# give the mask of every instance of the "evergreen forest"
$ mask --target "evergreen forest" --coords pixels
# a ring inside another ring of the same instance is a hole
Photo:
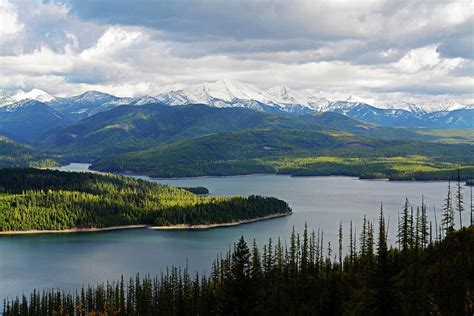
[[[153,225],[162,226],[183,224],[188,225],[200,225],[226,223],[258,218],[275,214],[290,214],[291,210],[287,203],[276,198],[256,196],[242,197],[230,197],[200,196],[194,193],[208,193],[207,188],[177,188],[122,176],[112,176],[89,173],[64,172],[29,168],[13,168],[11,169],[0,169],[0,231],[51,230],[60,230],[76,228],[100,228],[127,225]]]

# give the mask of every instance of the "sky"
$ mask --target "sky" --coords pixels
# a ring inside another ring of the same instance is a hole
[[[474,1],[467,0],[441,1],[370,0],[366,1],[340,0],[331,1],[211,0],[124,0],[68,0],[64,1],[0,0],[0,89],[17,90],[41,89],[55,95],[64,96],[78,94],[88,90],[97,90],[121,96],[153,95],[190,84],[220,80],[237,80],[252,83],[264,89],[284,84],[294,89],[310,88],[315,90],[363,95],[440,98],[445,97],[474,102]]]

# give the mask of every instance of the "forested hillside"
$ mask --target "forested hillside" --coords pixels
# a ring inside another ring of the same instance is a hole
[[[6,301],[4,307],[4,315],[189,315],[472,315],[474,311],[474,226],[457,231],[445,230],[438,236],[431,235],[422,215],[408,217],[406,221],[400,221],[398,247],[388,247],[386,233],[387,228],[382,211],[378,225],[365,220],[360,235],[351,225],[344,235],[342,225],[339,231],[339,242],[336,246],[325,242],[323,232],[306,230],[300,235],[293,232],[287,246],[284,240],[270,240],[260,249],[254,242],[249,246],[243,237],[229,251],[213,263],[210,275],[201,276],[186,269],[172,268],[157,277],[137,275],[135,279],[114,281],[92,287],[86,287],[72,293],[54,289],[33,291],[29,296]]]
[[[185,224],[189,225],[225,223],[257,218],[280,213],[288,214],[292,211],[285,202],[277,199],[257,196],[243,197],[204,197],[196,195],[187,190],[119,176],[108,176],[89,173],[74,173],[34,169],[0,169],[0,231],[47,230],[61,230],[75,228],[98,228],[125,225],[141,224],[162,226],[166,225]]]
[[[158,147],[140,152],[113,156],[93,163],[92,168],[100,171],[121,172],[130,171],[136,173],[159,177],[173,177],[214,175],[218,176],[257,173],[280,173],[296,175],[340,175],[359,176],[365,178],[386,178],[403,180],[444,179],[456,179],[456,169],[461,168],[463,179],[474,178],[474,144],[451,144],[415,141],[382,139],[375,139],[339,133],[325,133],[292,129],[266,129],[262,130],[250,130],[216,134]]]
[[[0,106],[0,135],[6,136],[20,142],[31,144],[41,136],[44,132],[68,123],[68,120],[63,117],[58,113],[47,105],[41,102],[33,100],[26,100],[7,106]]]
[[[27,145],[20,144],[9,139],[5,137],[0,136],[0,168],[7,167],[49,167],[58,165],[57,158],[52,155],[48,155],[42,152]]]
[[[96,115],[79,122],[46,133],[38,141],[36,145],[55,151],[72,159],[87,160],[92,160],[116,154],[143,150],[163,144],[171,144],[176,142],[210,134],[251,129],[259,129],[319,131],[345,133],[374,137],[403,139],[426,139],[433,140],[437,138],[430,135],[424,135],[402,128],[381,127],[357,121],[336,113],[326,113],[303,116],[280,115],[267,113],[241,108],[215,108],[202,105],[192,105],[171,107],[163,104],[150,104],[141,106],[122,106]]]
[[[444,180],[455,177],[456,169],[462,169],[463,179],[474,178],[473,163],[474,150],[472,130],[437,130],[385,127],[357,121],[341,114],[329,112],[308,114],[299,116],[267,113],[244,108],[217,108],[204,105],[169,106],[161,103],[138,105],[121,105],[71,124],[55,128],[39,137],[28,155],[12,155],[11,148],[0,147],[0,166],[47,166],[57,162],[91,162],[96,170],[116,172],[131,172],[163,177],[238,175],[256,173],[279,173],[303,176],[316,175],[344,175],[365,178],[385,178],[401,180]]]

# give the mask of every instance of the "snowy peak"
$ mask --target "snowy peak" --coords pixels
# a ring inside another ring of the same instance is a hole
[[[128,104],[137,105],[142,105],[154,103],[158,103],[160,102],[157,98],[147,95],[144,96],[133,98],[130,99],[130,103]]]
[[[5,105],[16,103],[20,101],[27,100],[34,100],[42,102],[51,102],[57,99],[50,94],[42,90],[38,89],[33,89],[27,92],[19,90],[15,93],[9,93],[3,90],[0,94],[0,106]]]
[[[44,103],[36,100],[30,99],[25,99],[20,101],[3,106],[2,110],[9,112],[16,111],[21,109],[32,108],[38,108],[43,107],[47,108],[48,106]]]
[[[118,99],[118,98],[112,95],[105,93],[97,91],[88,91],[76,96],[75,96],[64,99],[75,102],[94,102],[108,100]]]
[[[308,105],[308,101],[306,97],[300,93],[298,93],[299,91],[292,90],[292,89],[286,86],[277,86],[273,87],[266,91],[266,96],[267,94],[268,99],[271,99],[273,103],[297,104]]]
[[[221,80],[223,81],[207,82],[189,86],[183,89],[172,91],[168,93],[163,93],[157,96],[158,99],[163,101],[168,100],[172,101],[173,105],[190,103],[205,103],[207,104],[217,99],[226,102],[237,100],[254,100],[260,102],[264,99],[264,92],[253,85],[236,81],[226,80]]]
[[[362,104],[366,104],[373,105],[374,103],[374,101],[370,99],[365,98],[354,95],[350,95],[345,101],[351,103]]]
[[[35,100],[42,102],[50,102],[56,99],[55,97],[48,93],[42,90],[38,89],[33,89],[28,92],[24,93],[26,92],[21,91],[14,95],[12,98],[17,99],[18,101],[26,99],[30,99]]]
[[[474,109],[473,105],[466,105],[452,99],[445,98],[418,96],[413,97],[393,94],[385,98],[374,95],[364,95],[360,96],[333,92],[326,92],[310,89],[296,89],[283,85],[264,90],[254,85],[234,80],[219,80],[221,81],[199,83],[162,93],[156,96],[139,96],[132,98],[124,98],[97,91],[88,91],[78,95],[63,98],[55,97],[40,89],[33,89],[27,92],[21,91],[12,92],[0,90],[0,107],[29,99],[43,102],[65,115],[72,113],[78,119],[124,104],[141,105],[152,103],[163,103],[171,105],[181,105],[195,103],[200,103],[218,107],[243,107],[268,111],[302,114],[314,111],[324,112],[329,111],[346,112],[355,107],[361,108],[366,106],[393,111],[402,110],[417,114],[464,109]],[[376,100],[371,98],[381,98]]]

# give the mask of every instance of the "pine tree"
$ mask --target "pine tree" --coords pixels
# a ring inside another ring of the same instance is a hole
[[[416,236],[416,224],[414,220],[414,215],[413,206],[411,206],[410,208],[409,227],[408,225],[409,231],[409,247],[410,249],[414,249],[415,248]]]
[[[474,224],[473,220],[474,220],[473,216],[474,212],[473,199],[473,195],[472,184],[470,187],[470,225],[473,226]]]
[[[399,220],[398,233],[398,242],[401,249],[402,253],[406,253],[409,248],[410,244],[410,223],[409,206],[410,208],[408,197],[405,201],[404,208],[403,206],[400,222]]]
[[[251,278],[255,280],[259,280],[261,276],[262,271],[261,266],[260,255],[255,239],[253,241],[252,257],[251,272]]]
[[[367,227],[368,225],[367,220],[365,215],[364,215],[362,227],[362,231],[360,237],[360,254],[361,258],[364,258],[366,256],[367,250]]]
[[[462,187],[460,174],[460,170],[458,168],[457,173],[457,182],[456,201],[456,208],[459,213],[460,227],[461,228],[463,227],[462,220],[462,213],[464,210],[464,205]]]
[[[225,298],[224,313],[229,314],[236,314],[244,315],[249,313],[250,303],[247,298],[247,296],[250,290],[250,274],[251,270],[250,251],[243,236],[242,236],[234,246],[230,261],[230,269],[227,273],[226,278],[227,289]]]
[[[352,220],[350,221],[349,238],[349,260],[351,269],[353,269],[354,261],[354,256],[353,239],[353,233]]]
[[[454,219],[452,203],[451,190],[451,185],[449,180],[448,185],[448,190],[447,195],[443,209],[442,225],[443,225],[445,236],[453,232],[454,230]]]
[[[343,231],[342,222],[341,220],[339,227],[339,236],[338,240],[339,244],[339,255],[338,253],[339,261],[339,267],[341,274],[343,270],[343,260],[342,256],[343,246]]]
[[[385,219],[383,213],[383,203],[380,206],[379,231],[379,236],[377,244],[377,266],[375,272],[375,281],[376,293],[375,297],[376,301],[376,309],[379,314],[392,315],[394,312],[394,301],[392,297],[391,281],[389,277],[389,263],[387,243],[387,237],[385,229]]]
[[[298,258],[297,257],[297,253],[298,249],[297,248],[297,244],[295,228],[293,227],[292,233],[290,239],[290,251],[289,255],[290,271],[290,276],[294,281],[296,278],[297,273],[298,269],[297,266],[297,262]]]
[[[306,221],[305,224],[303,235],[303,243],[301,249],[301,256],[300,260],[301,264],[301,270],[303,274],[306,273],[308,266],[309,253],[308,234],[308,229]]]
[[[424,201],[424,196],[422,196],[422,201],[420,219],[420,227],[419,231],[420,235],[420,240],[421,248],[425,248],[428,244],[428,238],[430,235],[428,224],[427,209],[427,207]]]

